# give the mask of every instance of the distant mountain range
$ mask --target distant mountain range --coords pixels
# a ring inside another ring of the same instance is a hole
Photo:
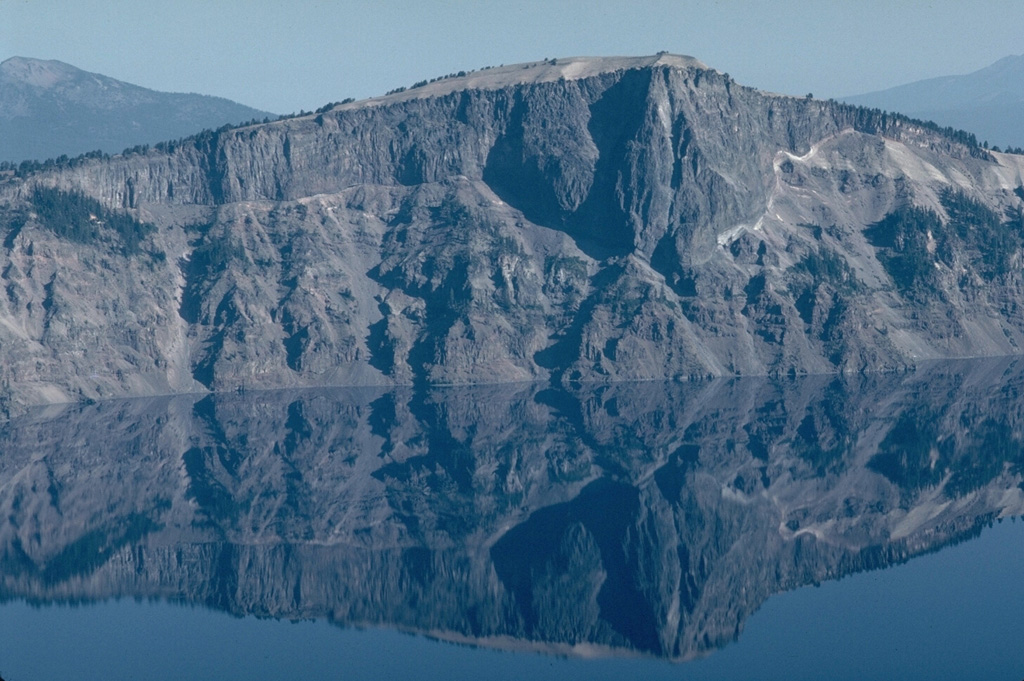
[[[0,64],[0,161],[42,160],[62,155],[75,156],[95,149],[114,154],[128,147],[188,136],[208,128],[277,116],[221,98],[203,95],[159,92],[88,72],[59,61],[13,57]]]
[[[899,112],[913,117],[963,129],[975,134],[979,140],[1000,146],[1024,147],[1024,54],[1004,58],[987,67],[969,74],[928,79],[880,91],[844,98],[847,103]]]

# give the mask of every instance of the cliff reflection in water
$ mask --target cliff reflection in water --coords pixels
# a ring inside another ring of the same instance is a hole
[[[627,651],[676,658],[691,657],[735,639],[747,617],[774,593],[894,563],[973,535],[998,516],[1024,514],[1024,362],[938,365],[909,375],[772,380],[746,379],[694,384],[621,384],[569,391],[533,386],[480,387],[423,393],[350,390],[166,398],[52,410],[0,426],[0,599],[26,598],[33,602],[86,601],[122,596],[166,598],[244,614],[285,618],[327,618],[344,625],[384,625],[448,639],[559,652]]]

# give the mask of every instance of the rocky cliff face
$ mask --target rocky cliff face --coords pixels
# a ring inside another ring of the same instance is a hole
[[[662,55],[643,59],[570,60],[491,69],[300,118],[215,133],[125,157],[79,162],[0,182],[2,386],[15,403],[247,387],[347,384],[463,383],[519,380],[599,381],[749,374],[895,370],[930,358],[1017,354],[1024,340],[1021,207],[1023,158],[989,152],[912,121],[829,102],[770,95],[743,87],[692,59]],[[83,194],[103,207],[81,217],[82,229],[67,229],[71,209],[54,217],[48,204]],[[128,215],[137,224],[115,232],[108,225]]]
[[[568,653],[631,652],[682,659],[734,641],[747,617],[773,593],[888,565],[972,536],[996,519],[1024,514],[1024,413],[1018,396],[1024,387],[1021,364],[987,362],[964,366],[934,366],[913,374],[612,385],[573,391],[532,387],[476,387],[434,391],[273,391],[251,395],[189,396],[51,408],[0,425],[0,599],[25,598],[38,602],[160,597],[258,616],[331,619],[341,624],[390,626],[454,640]]]

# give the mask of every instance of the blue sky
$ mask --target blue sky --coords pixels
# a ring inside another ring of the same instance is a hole
[[[643,55],[663,50],[695,56],[742,83],[774,91],[825,97],[856,94],[929,77],[972,72],[1008,55],[1024,53],[1024,1],[1016,0],[937,1],[903,0],[844,2],[798,0],[636,1],[630,2],[559,0],[512,2],[361,0],[222,1],[168,0],[158,3],[115,0],[0,0],[0,60],[15,56],[58,59],[89,70],[155,89],[220,95],[277,113],[288,113],[348,97],[362,98],[460,69],[575,55]]]

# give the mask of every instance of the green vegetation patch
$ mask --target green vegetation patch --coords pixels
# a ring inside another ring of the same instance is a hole
[[[69,192],[52,188],[36,187],[31,198],[31,204],[40,224],[61,237],[77,243],[88,244],[98,244],[113,237],[120,243],[120,250],[123,255],[133,255],[141,252],[140,246],[144,239],[156,230],[154,225],[139,221],[127,214],[109,210],[96,200],[78,192]]]
[[[1006,220],[983,204],[958,191],[947,189],[940,198],[950,218],[947,230],[952,234],[939,246],[947,246],[953,238],[968,250],[980,274],[987,280],[1000,277],[1010,272],[1012,258],[1022,246],[1022,227],[1019,216]],[[941,253],[948,260],[952,254]]]
[[[816,251],[809,251],[793,268],[796,273],[806,273],[814,282],[826,282],[830,284],[838,291],[849,293],[859,288],[859,281],[844,257],[832,250],[825,248],[821,248]]]
[[[841,344],[841,326],[848,308],[847,300],[861,291],[862,285],[844,256],[822,245],[819,249],[809,251],[802,259],[793,266],[792,271],[796,276],[790,285],[794,306],[803,322],[809,326],[814,324],[816,315],[821,326],[819,337],[828,344]],[[830,358],[837,364],[842,353],[838,345],[830,353]],[[824,308],[819,311],[819,300],[827,301]]]
[[[953,455],[954,439],[940,440],[938,424],[939,415],[922,408],[902,414],[879,446],[878,452],[868,463],[868,468],[884,476],[905,491],[913,493],[935,486],[943,479],[947,468],[936,464],[949,462]]]
[[[864,233],[870,244],[877,249],[880,261],[902,294],[912,296],[925,294],[937,284],[933,255],[929,251],[929,234],[938,241],[944,236],[944,228],[940,217],[932,211],[911,206],[906,206],[893,211],[882,220],[869,227]]]
[[[985,205],[958,190],[948,189],[939,197],[950,219],[945,224],[935,212],[911,206],[901,207],[864,231],[866,238],[878,251],[878,257],[898,288],[904,295],[923,297],[935,291],[939,283],[936,263],[952,268],[955,264],[965,266],[986,281],[994,281],[1012,273],[1014,259],[1024,245],[1024,221],[1020,213],[1003,217]]]
[[[828,401],[811,406],[797,429],[793,441],[793,451],[802,459],[820,476],[842,472],[846,467],[846,463],[852,450],[852,439],[846,426],[845,415],[841,413]]]
[[[990,484],[1006,471],[1019,475],[1024,465],[1020,438],[1009,424],[988,417],[983,411],[959,414],[959,419],[963,431],[954,437],[940,438],[937,424],[942,415],[923,408],[903,414],[880,444],[878,453],[867,463],[869,468],[883,475],[906,492],[914,493],[943,484],[948,498],[961,498]]]

